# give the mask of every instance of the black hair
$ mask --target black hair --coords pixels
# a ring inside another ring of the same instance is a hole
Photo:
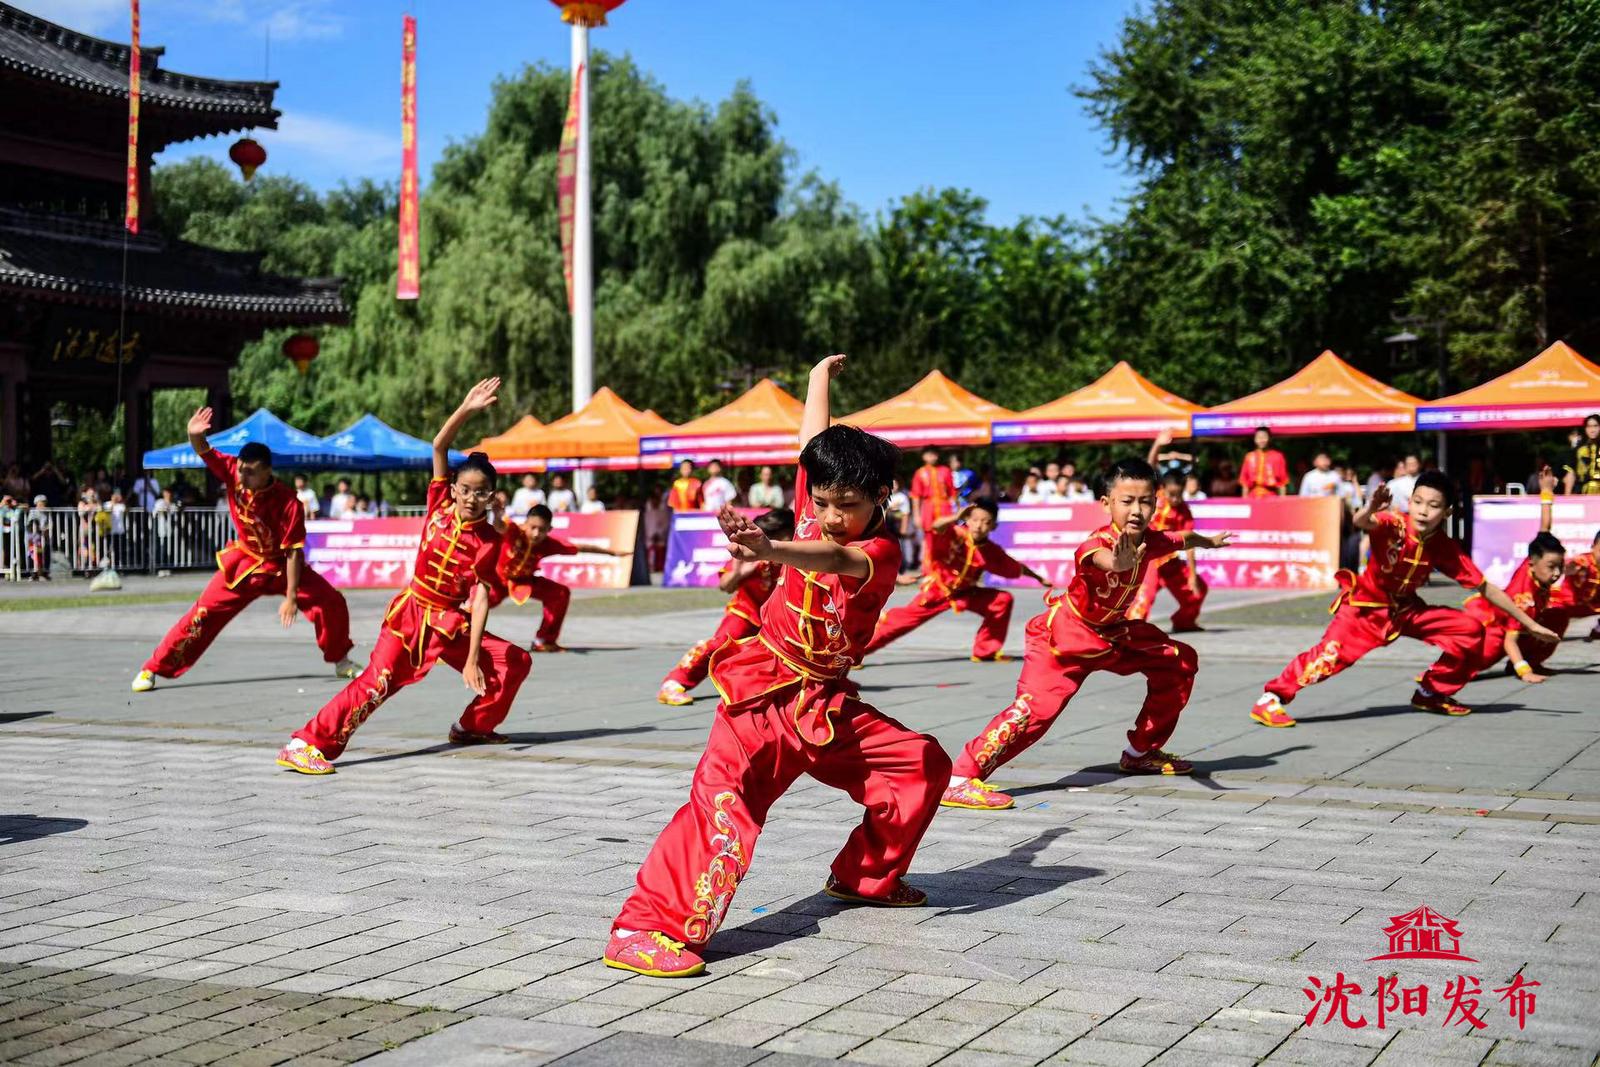
[[[938,446],[930,443],[923,446],[920,451],[923,456],[930,452],[938,454],[939,450]]]
[[[714,458],[707,461],[706,466],[708,467],[714,464],[722,467],[722,460]]]
[[[1265,425],[1258,425],[1252,433],[1252,436],[1257,433],[1267,432],[1271,436],[1271,430],[1269,426]]]
[[[881,491],[891,487],[900,458],[900,450],[890,442],[851,425],[839,424],[825,429],[813,436],[802,451],[799,460],[812,490],[855,488],[874,500]]]
[[[984,498],[975,498],[969,501],[969,505],[975,509],[987,512],[993,518],[998,522],[999,514],[999,507],[995,500],[986,497]]]
[[[1158,481],[1155,471],[1145,460],[1135,457],[1126,457],[1113,462],[1101,477],[1097,489],[1097,496],[1108,496],[1113,487],[1121,480],[1143,481],[1150,485],[1153,490],[1157,487]]]
[[[795,513],[785,506],[772,509],[757,517],[753,522],[770,538],[777,538],[777,534],[786,533],[792,534],[796,523]]]
[[[1583,424],[1587,424],[1590,420],[1600,421],[1600,412],[1590,414],[1583,419]]]
[[[538,518],[542,519],[547,523],[553,523],[553,514],[550,508],[544,504],[535,504],[529,510],[527,514],[527,518]]]
[[[1533,560],[1551,553],[1565,555],[1565,545],[1549,531],[1541,531],[1528,544],[1528,559]]]
[[[1170,485],[1176,485],[1181,489],[1186,482],[1186,475],[1181,469],[1175,468],[1166,471],[1161,478],[1161,483],[1163,486]]]
[[[270,467],[272,463],[272,454],[270,449],[266,444],[259,442],[248,442],[241,448],[237,458],[241,462],[260,463]]]
[[[1456,501],[1456,494],[1454,486],[1444,472],[1436,469],[1425,471],[1418,475],[1413,487],[1413,492],[1425,488],[1432,489],[1442,494],[1446,508],[1452,508]]]
[[[469,454],[466,458],[452,473],[452,481],[457,480],[462,473],[470,470],[480,472],[491,484],[497,479],[497,473],[485,452],[476,451]]]

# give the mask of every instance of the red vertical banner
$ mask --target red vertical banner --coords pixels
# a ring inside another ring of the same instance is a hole
[[[416,19],[406,14],[403,18],[402,84],[402,169],[399,204],[397,299],[417,299],[419,295],[420,267],[419,262],[419,226],[416,127]]]
[[[126,207],[125,226],[128,231],[135,234],[139,233],[139,153],[138,144],[140,97],[140,15],[139,0],[130,0],[131,36],[129,59],[129,79],[128,144],[126,186]]]
[[[578,136],[583,79],[586,70],[581,63],[574,76],[562,135],[558,152],[558,217],[565,283],[570,313],[574,303],[573,280],[573,252]]]

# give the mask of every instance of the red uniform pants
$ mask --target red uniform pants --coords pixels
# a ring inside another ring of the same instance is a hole
[[[1442,650],[1439,659],[1422,675],[1419,683],[1438,695],[1456,694],[1471,677],[1482,653],[1485,629],[1479,621],[1461,609],[1428,605],[1418,600],[1415,606],[1396,612],[1386,608],[1361,608],[1345,603],[1338,609],[1320,642],[1295,658],[1278,677],[1265,686],[1266,692],[1276,695],[1284,705],[1292,701],[1300,689],[1329,678],[1357,662],[1370,651],[1405,635],[1426,642]]]
[[[1144,674],[1147,680],[1147,694],[1133,728],[1127,734],[1129,747],[1142,753],[1161,747],[1169,740],[1190,697],[1198,665],[1194,648],[1173,640],[1151,623],[1136,620],[1095,632],[1077,620],[1064,624],[1096,634],[1099,644],[1110,643],[1110,648],[1095,655],[1059,655],[1050,647],[1049,632],[1042,615],[1031,621],[1027,629],[1025,657],[1014,701],[992,719],[986,728],[967,743],[954,765],[954,774],[964,777],[985,777],[1041,739],[1089,674],[1102,670],[1121,675]]]
[[[876,652],[891,642],[917,628],[930,619],[947,611],[972,611],[980,614],[981,622],[972,647],[972,655],[981,659],[991,658],[1001,651],[1008,631],[1013,605],[1013,596],[1005,590],[973,586],[947,596],[936,589],[924,591],[909,603],[884,612],[864,654]]]
[[[282,572],[270,575],[251,574],[229,589],[222,571],[215,572],[193,607],[169,630],[143,669],[165,678],[179,677],[195,664],[223,628],[250,603],[262,596],[284,596],[287,578]],[[313,626],[317,643],[327,662],[336,664],[345,658],[353,647],[349,632],[348,608],[344,597],[316,571],[303,567],[295,601],[300,611]]]
[[[1476,651],[1473,672],[1475,676],[1495,666],[1506,654],[1504,644],[1506,628],[1500,625],[1484,625],[1482,642]],[[1519,639],[1520,650],[1526,662],[1535,670],[1543,665],[1559,647],[1558,643],[1539,641],[1525,635]],[[1551,611],[1542,615],[1537,620],[1560,636],[1564,636],[1572,617],[1566,611]]]
[[[708,673],[712,654],[730,641],[744,640],[758,632],[759,627],[742,616],[728,611],[712,637],[697,644],[684,654],[675,668],[669,673],[664,681],[676,681],[686,690],[691,690],[704,681]]]
[[[801,740],[789,718],[796,694],[789,686],[758,707],[731,715],[719,704],[704,754],[694,774],[688,803],[679,809],[657,840],[637,875],[637,885],[612,927],[636,931],[656,930],[695,946],[704,945],[721,924],[737,886],[747,869],[770,807],[802,773],[848,793],[866,811],[832,864],[832,873],[845,888],[864,895],[886,895],[906,873],[948,783],[950,760],[933,737],[916,733],[861,701],[847,700],[834,721],[835,739],[820,748]]]
[[[437,660],[442,660],[459,671],[465,664],[470,640],[465,632],[449,638],[429,629],[418,666],[403,642],[385,624],[364,671],[352,681],[293,736],[317,747],[330,760],[340,756],[354,731],[395,692],[424,678]],[[519,688],[531,669],[531,655],[525,650],[490,633],[483,634],[478,664],[486,686],[483,696],[473,695],[461,717],[462,726],[476,733],[489,733],[506,718]]]
[[[1191,591],[1189,584],[1189,566],[1185,557],[1171,556],[1157,567],[1149,568],[1134,604],[1127,613],[1129,619],[1147,619],[1152,609],[1160,587],[1164,586],[1176,601],[1178,606],[1171,619],[1173,631],[1191,630],[1196,628],[1201,607],[1209,589],[1203,578],[1196,575],[1197,592]]]
[[[537,640],[546,644],[557,643],[571,597],[571,588],[542,575],[537,575],[526,583],[530,591],[528,598],[538,600],[543,608],[542,622],[536,633]]]

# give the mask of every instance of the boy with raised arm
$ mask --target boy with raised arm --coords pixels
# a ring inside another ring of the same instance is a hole
[[[474,452],[452,473],[448,467],[448,450],[463,422],[494,404],[499,378],[480,380],[442,427],[433,441],[433,477],[428,488],[426,513],[411,583],[390,602],[367,668],[299,730],[277,756],[278,765],[307,775],[330,774],[354,731],[395,692],[422,679],[440,659],[461,672],[464,685],[475,695],[447,736],[451,744],[501,743],[508,739],[494,731],[505,718],[532,662],[528,652],[486,631],[492,591],[498,582],[499,537],[485,516],[494,491],[495,470],[482,452]]]
[[[1570,585],[1561,583],[1566,561],[1564,544],[1551,533],[1556,477],[1548,466],[1540,473],[1541,501],[1541,527],[1529,543],[1526,558],[1517,566],[1504,591],[1528,615],[1559,636],[1563,635],[1576,608]],[[1526,683],[1539,684],[1549,679],[1537,671],[1559,646],[1555,642],[1524,640],[1520,624],[1476,593],[1462,606],[1484,626],[1484,636],[1474,668],[1475,675],[1488,670],[1504,658],[1509,669]]]
[[[727,507],[718,515],[735,560],[774,563],[783,565],[779,588],[764,604],[759,633],[749,641],[722,646],[712,658],[711,676],[721,695],[704,755],[695,771],[688,799],[657,840],[637,875],[637,886],[616,918],[604,956],[605,965],[654,977],[687,977],[705,970],[699,953],[722,923],[771,806],[802,773],[845,791],[866,810],[826,877],[824,892],[841,900],[892,907],[920,907],[927,897],[902,880],[936,808],[951,763],[934,738],[916,733],[863,702],[849,679],[895,582],[900,550],[887,525],[883,506],[894,477],[898,450],[890,443],[849,425],[830,426],[829,385],[846,359],[834,354],[812,370],[801,428],[795,541],[774,543],[757,525]]]
[[[689,692],[706,679],[712,654],[728,643],[746,640],[759,632],[761,610],[777,586],[782,566],[770,561],[742,561],[731,558],[719,576],[719,589],[733,595],[726,606],[723,620],[712,636],[689,649],[663,681],[658,691],[658,701],[669,706],[685,706],[693,703],[694,698]],[[795,520],[793,510],[779,506],[755,518],[755,523],[771,541],[787,541],[793,538]]]
[[[864,654],[873,653],[945,611],[977,613],[982,618],[970,654],[974,662],[1005,661],[1002,649],[1008,632],[1014,598],[1006,590],[983,587],[980,583],[985,572],[1013,579],[1025,576],[1047,587],[1048,581],[1012,556],[989,538],[1000,517],[997,503],[986,499],[967,504],[958,512],[935,519],[931,533],[931,549],[918,595],[910,603],[885,611]]]
[[[503,541],[497,568],[501,580],[500,591],[519,606],[531,599],[539,600],[543,609],[541,622],[528,651],[539,653],[556,653],[566,651],[558,642],[571,597],[571,588],[539,573],[541,561],[551,556],[570,555],[586,552],[621,557],[633,554],[593,544],[569,541],[552,535],[553,513],[545,504],[534,504],[521,523],[507,521],[502,514],[495,523]],[[498,591],[490,596],[493,603],[498,603],[500,596]]]
[[[1266,688],[1249,712],[1254,721],[1268,727],[1292,727],[1297,723],[1284,708],[1303,689],[1343,671],[1374,649],[1407,635],[1441,649],[1440,658],[1420,677],[1410,705],[1418,710],[1462,717],[1472,711],[1453,697],[1471,677],[1485,636],[1482,624],[1462,609],[1427,604],[1417,595],[1434,569],[1482,595],[1488,603],[1516,621],[1531,638],[1554,641],[1557,636],[1528,616],[1501,588],[1489,582],[1444,527],[1454,502],[1454,488],[1442,471],[1426,471],[1416,478],[1405,515],[1390,510],[1390,489],[1381,484],[1352,519],[1357,527],[1369,533],[1371,546],[1368,564],[1358,577],[1344,569],[1337,574],[1340,590],[1332,605],[1333,618],[1319,643],[1297,657]]]
[[[156,677],[177,678],[191,668],[223,629],[244,608],[261,596],[281,595],[278,613],[286,629],[302,611],[312,623],[318,646],[337,677],[354,678],[359,666],[348,658],[351,648],[348,607],[341,593],[304,562],[305,519],[303,507],[294,490],[273,476],[271,449],[257,441],[243,445],[237,458],[217,452],[208,442],[214,411],[202,406],[190,418],[187,428],[190,443],[210,473],[222,483],[236,537],[217,553],[218,569],[190,610],[173,626],[131,684],[133,693],[153,690]]]
[[[1101,501],[1110,519],[1076,551],[1077,568],[1064,594],[1047,596],[1047,610],[1028,622],[1024,663],[1013,702],[963,748],[941,802],[948,807],[988,810],[1012,808],[1014,798],[995,790],[982,779],[1042,738],[1090,673],[1106,670],[1120,675],[1143,674],[1147,681],[1147,693],[1119,761],[1120,770],[1132,774],[1189,774],[1192,764],[1163,750],[1192,691],[1198,661],[1194,648],[1176,641],[1147,621],[1128,618],[1128,610],[1153,562],[1191,548],[1218,548],[1226,545],[1233,534],[1163,533],[1149,528],[1157,491],[1154,471],[1142,459],[1130,458],[1115,462],[1105,477]]]

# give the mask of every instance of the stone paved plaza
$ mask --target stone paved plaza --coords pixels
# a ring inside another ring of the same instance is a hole
[[[303,621],[285,634],[267,603],[252,607],[188,676],[136,697],[127,683],[181,603],[0,613],[0,1062],[28,1064],[330,1064],[372,1057],[375,1064],[799,1064],[834,1058],[884,1064],[1592,1064],[1600,1050],[1600,700],[1600,645],[1570,639],[1556,657],[1562,674],[1537,688],[1497,675],[1466,689],[1478,713],[1458,721],[1410,711],[1406,696],[1429,651],[1404,640],[1300,699],[1298,729],[1268,731],[1245,718],[1262,682],[1318,635],[1310,626],[1252,624],[1249,609],[1219,614],[1195,642],[1203,669],[1172,748],[1197,760],[1193,780],[1128,779],[1112,767],[1144,682],[1095,675],[1049,737],[996,776],[1020,807],[996,814],[942,810],[910,874],[931,904],[897,912],[842,906],[819,893],[829,861],[857,816],[850,799],[808,779],[777,804],[702,978],[672,982],[625,976],[598,963],[609,924],[654,836],[681,801],[708,728],[711,700],[676,710],[655,703],[654,687],[685,646],[712,631],[718,613],[653,593],[605,614],[576,610],[568,655],[540,657],[507,725],[513,745],[456,751],[441,743],[467,694],[448,667],[392,700],[361,730],[335,776],[311,779],[276,769],[274,751],[336,688]],[[940,618],[857,675],[869,700],[956,749],[1010,698],[1018,666],[968,663],[969,618]],[[1464,961],[1387,961],[1390,919],[1426,906],[1456,922]],[[1366,1026],[1305,1022],[1310,979],[1333,983],[1359,984],[1346,1009]],[[1376,982],[1429,989],[1425,1013],[1400,1014],[1398,995],[1380,1029]],[[1535,1010],[1520,1030],[1499,993],[1517,973],[1538,984]],[[369,647],[386,595],[352,596],[358,650]],[[532,614],[497,611],[492,629],[527,641]],[[1455,1017],[1475,982],[1481,1030]]]

